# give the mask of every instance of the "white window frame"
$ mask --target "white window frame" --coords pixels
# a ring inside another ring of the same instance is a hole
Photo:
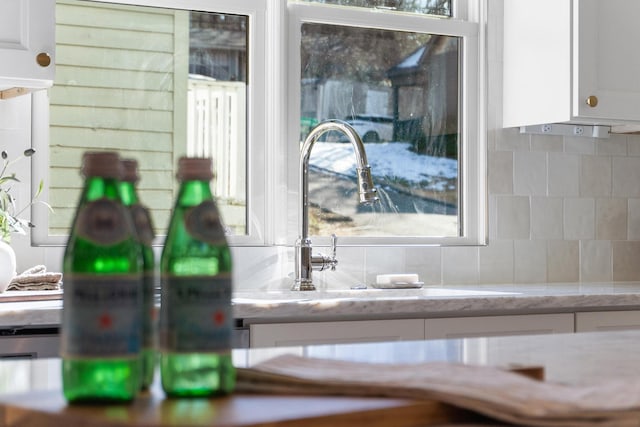
[[[486,131],[486,49],[485,44],[486,0],[454,0],[453,18],[433,18],[410,13],[376,11],[364,8],[340,8],[302,2],[288,3],[283,0],[99,0],[109,3],[185,9],[244,15],[249,17],[247,119],[247,235],[229,237],[230,246],[294,245],[298,233],[298,199],[299,147],[291,142],[299,139],[300,69],[300,27],[303,22],[316,22],[449,35],[462,37],[462,143],[460,153],[461,221],[462,232],[460,237],[345,237],[340,239],[340,246],[481,245],[487,244]],[[49,156],[49,105],[47,92],[33,93],[32,130],[33,145],[39,152],[33,159],[32,192],[36,190],[41,179],[48,180]],[[39,224],[31,233],[32,246],[65,246],[67,236],[50,236],[46,208],[36,204],[32,210],[32,222]],[[313,243],[328,244],[328,237],[320,236]],[[48,199],[46,184],[42,198]],[[161,237],[155,244],[162,244]]]
[[[426,236],[422,237],[371,237],[339,236],[341,246],[487,245],[487,233],[486,128],[486,84],[485,80],[486,60],[485,35],[486,9],[484,0],[454,1],[454,18],[445,18],[401,12],[391,12],[359,7],[341,7],[301,1],[291,1],[288,6],[289,18],[288,51],[289,77],[288,96],[289,114],[288,141],[296,141],[300,132],[300,62],[301,26],[305,23],[318,23],[437,34],[462,37],[462,44],[460,89],[461,97],[461,139],[459,161],[459,185],[460,235],[452,237]],[[296,144],[291,143],[287,148],[289,157],[294,160],[288,162],[289,177],[288,189],[298,189],[299,151]],[[289,211],[297,212],[299,201],[296,191],[288,201]],[[295,242],[298,236],[298,228],[289,227],[288,243]],[[320,245],[329,245],[329,236],[314,236],[313,241]]]
[[[107,3],[189,10],[243,15],[249,18],[248,35],[248,44],[250,48],[248,53],[247,116],[247,162],[247,234],[240,236],[229,236],[228,240],[231,245],[238,246],[265,245],[270,239],[267,223],[267,204],[270,199],[269,188],[263,174],[267,167],[265,137],[267,133],[265,111],[269,110],[266,104],[268,75],[265,71],[266,55],[268,41],[266,37],[267,5],[264,0],[117,0],[98,0]],[[38,156],[34,156],[34,165],[32,177],[32,189],[36,189],[41,179],[45,182],[42,198],[48,200],[48,188],[47,184],[49,165],[49,103],[47,92],[33,93],[32,130],[32,143],[38,152]],[[34,205],[32,209],[32,222],[39,225],[31,231],[32,246],[60,246],[66,244],[67,236],[48,235],[49,226],[48,213],[43,205]],[[164,238],[160,235],[155,243],[160,245]],[[177,165],[167,165],[173,168]]]

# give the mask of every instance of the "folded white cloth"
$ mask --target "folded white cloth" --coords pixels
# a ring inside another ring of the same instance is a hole
[[[59,290],[61,285],[62,273],[52,272],[47,272],[45,265],[38,265],[24,271],[13,278],[7,288],[7,290],[16,290],[20,291],[33,290]]]
[[[514,425],[549,427],[623,427],[640,425],[640,380],[632,375],[627,378],[592,385],[574,386],[534,380],[519,374],[494,367],[469,365],[443,362],[427,362],[419,364],[393,365],[309,358],[292,355],[281,355],[263,362],[251,368],[238,368],[237,392],[333,395],[366,396],[424,399],[447,404],[475,412]]]

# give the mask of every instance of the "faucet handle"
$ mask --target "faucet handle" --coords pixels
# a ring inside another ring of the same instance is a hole
[[[330,266],[332,271],[336,271],[336,266],[338,262],[337,259],[337,238],[336,234],[331,234],[331,245],[332,251],[330,261]]]

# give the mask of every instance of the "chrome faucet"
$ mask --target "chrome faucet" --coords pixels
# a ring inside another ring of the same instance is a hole
[[[356,158],[356,165],[359,195],[359,202],[363,204],[370,204],[378,201],[377,191],[373,184],[364,146],[357,132],[348,124],[339,120],[327,120],[314,127],[305,140],[301,149],[300,172],[300,199],[299,222],[301,226],[301,232],[296,243],[296,277],[292,290],[299,290],[303,291],[316,289],[312,281],[312,270],[321,271],[329,268],[333,271],[337,265],[336,252],[337,239],[335,235],[331,236],[332,255],[312,255],[312,242],[308,235],[309,229],[308,206],[308,172],[310,155],[312,148],[321,135],[329,131],[337,131],[345,134],[353,146]]]

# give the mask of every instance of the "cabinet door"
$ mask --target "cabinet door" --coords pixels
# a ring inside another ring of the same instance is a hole
[[[425,339],[431,339],[495,336],[559,333],[574,333],[574,313],[561,313],[559,314],[524,315],[487,316],[476,317],[425,319]]]
[[[51,86],[54,74],[55,36],[55,0],[1,0],[0,5],[0,88],[19,87],[41,88]],[[42,55],[38,61],[38,54],[44,54],[49,56],[49,64]]]
[[[392,320],[325,322],[262,324],[256,324],[250,325],[250,347],[274,347],[293,346],[313,344],[323,344],[412,340],[419,340],[424,339],[424,324],[422,319],[396,319]]]
[[[624,0],[580,0],[574,2],[574,32],[578,62],[574,69],[574,92],[574,115],[587,118],[622,120],[640,120],[640,78],[640,57],[637,53],[640,36],[640,2]],[[586,101],[591,96],[597,97],[597,105],[590,107]]]
[[[576,313],[576,332],[608,331],[617,330],[625,330],[640,329],[640,311],[615,311],[613,312],[580,312]]]

